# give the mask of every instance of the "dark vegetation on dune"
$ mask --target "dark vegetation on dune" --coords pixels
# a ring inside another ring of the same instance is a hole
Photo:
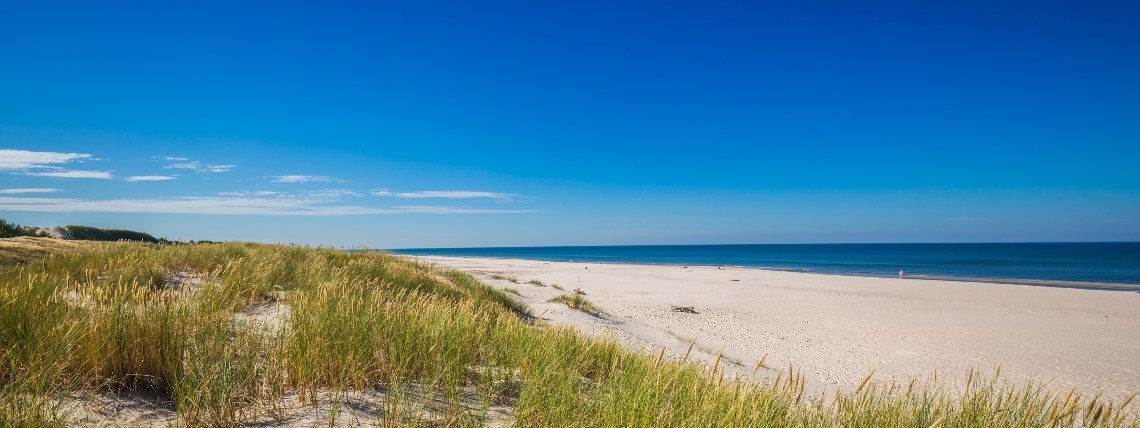
[[[0,238],[7,238],[23,236],[36,236],[35,233],[17,224],[12,223],[4,219],[0,219]]]
[[[69,225],[64,227],[71,239],[79,240],[102,241],[117,241],[121,240],[134,241],[138,241],[150,243],[158,243],[159,239],[147,233],[129,230],[115,229],[104,229],[86,226]]]
[[[74,225],[52,228],[28,227],[13,223],[4,219],[0,219],[0,238],[25,237],[52,237],[51,232],[61,239],[68,240],[97,241],[105,242],[128,241],[165,244],[208,244],[217,242],[205,240],[193,241],[170,240],[163,237],[157,238],[148,233],[138,231],[121,229],[107,229],[88,226]]]

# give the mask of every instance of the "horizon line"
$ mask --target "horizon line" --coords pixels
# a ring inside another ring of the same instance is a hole
[[[499,249],[516,248],[520,249],[531,248],[575,248],[598,247],[672,247],[695,246],[744,246],[767,245],[958,245],[981,244],[1140,244],[1140,241],[961,241],[957,242],[820,242],[798,243],[754,243],[702,244],[615,244],[593,245],[529,245],[507,246],[472,246],[450,247],[416,247],[394,248],[376,248],[372,250],[388,250],[392,251],[415,250],[441,250],[464,249]]]

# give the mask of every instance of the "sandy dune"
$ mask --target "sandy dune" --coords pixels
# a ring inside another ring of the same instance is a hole
[[[939,378],[962,381],[971,367],[990,373],[999,363],[1007,380],[1019,383],[1032,379],[1058,391],[1075,386],[1086,393],[1102,392],[1108,397],[1124,397],[1140,391],[1140,293],[930,280],[855,277],[733,268],[551,262],[510,259],[423,257],[429,261],[468,272],[497,287],[514,287],[542,318],[598,333],[607,332],[634,346],[682,354],[695,337],[697,358],[709,359],[722,350],[737,372],[749,372],[757,360],[767,353],[765,377],[771,377],[790,364],[803,371],[814,394],[831,394],[837,389],[851,390],[874,368],[876,380],[928,379],[937,369]],[[594,317],[545,300],[579,287],[609,315]],[[524,283],[530,279],[559,284],[565,291]],[[673,313],[671,305],[694,306],[699,314]],[[518,278],[520,284],[489,278],[496,273]]]

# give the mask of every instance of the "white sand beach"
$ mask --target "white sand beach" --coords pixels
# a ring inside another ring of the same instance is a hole
[[[513,259],[422,257],[426,261],[465,271],[498,288],[514,287],[545,322],[570,325],[589,332],[612,335],[633,346],[682,355],[695,338],[693,357],[711,361],[721,350],[731,366],[728,372],[749,373],[757,360],[767,355],[762,377],[770,378],[790,365],[803,372],[811,394],[832,394],[836,389],[851,390],[873,369],[875,380],[906,382],[912,379],[929,379],[935,371],[953,387],[961,384],[972,367],[990,375],[999,364],[1006,380],[1020,384],[1032,380],[1062,393],[1072,387],[1087,394],[1103,393],[1105,397],[1123,398],[1140,391],[1140,293],[951,281],[861,277],[717,267],[548,262]],[[609,314],[597,318],[546,300],[578,288]],[[525,283],[532,278],[561,286],[565,291]],[[673,312],[670,305],[694,307],[698,314]],[[517,278],[520,283],[490,279],[493,273]]]

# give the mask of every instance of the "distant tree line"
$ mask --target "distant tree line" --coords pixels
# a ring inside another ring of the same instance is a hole
[[[100,241],[117,241],[122,240],[135,241],[139,241],[151,243],[160,243],[159,239],[147,233],[128,230],[116,229],[103,229],[86,226],[69,225],[64,227],[65,230],[70,239]]]
[[[220,242],[204,240],[191,240],[187,241],[171,240],[164,238],[157,238],[147,233],[129,230],[115,229],[104,229],[88,226],[68,225],[63,228],[64,239],[77,240],[106,241],[118,241],[123,240],[172,245],[212,244]],[[0,238],[7,238],[24,236],[39,237],[50,237],[43,229],[22,226],[0,218]]]
[[[37,235],[30,230],[17,224],[9,222],[4,219],[0,219],[0,238],[8,238],[22,236],[35,236]]]

